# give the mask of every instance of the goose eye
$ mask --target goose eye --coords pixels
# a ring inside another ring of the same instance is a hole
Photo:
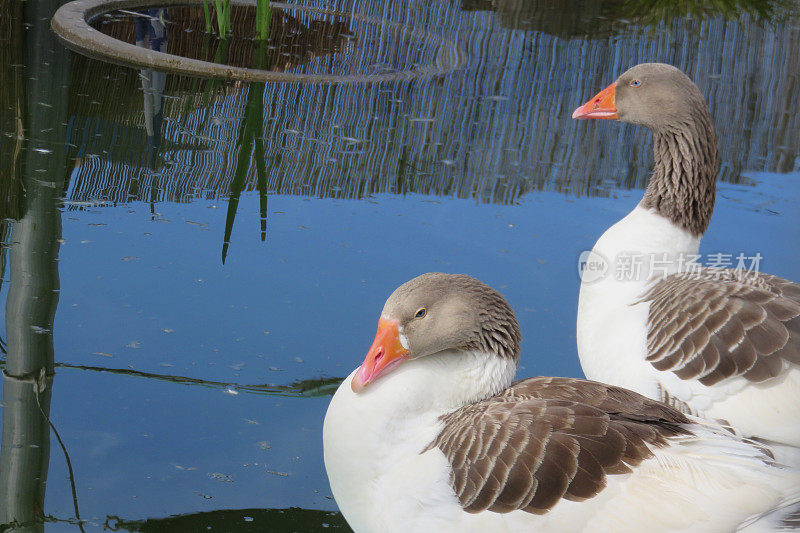
[[[634,79],[628,84],[632,87],[639,87],[642,83],[640,80],[636,79]]]
[[[413,318],[420,319],[426,316],[427,311],[425,307],[418,309]]]

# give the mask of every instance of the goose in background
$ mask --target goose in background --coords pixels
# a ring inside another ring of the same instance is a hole
[[[582,368],[589,379],[615,384],[668,403],[685,412],[725,420],[745,434],[800,447],[800,285],[778,277],[751,271],[701,267],[692,260],[697,257],[700,240],[707,228],[714,208],[716,179],[719,167],[716,134],[707,104],[697,86],[680,70],[667,64],[649,63],[634,66],[572,114],[577,119],[615,119],[648,127],[652,131],[655,163],[645,195],[636,208],[602,235],[586,260],[594,263],[592,273],[605,271],[605,275],[582,275],[577,318],[577,345]],[[621,275],[635,256],[659,267]]]
[[[428,273],[403,284],[390,295],[379,318],[377,335],[362,364],[343,381],[329,404],[323,427],[324,460],[332,491],[342,513],[355,532],[459,532],[702,532],[771,531],[788,524],[800,496],[799,471],[776,464],[768,447],[741,438],[716,423],[699,419],[620,387],[580,379],[543,377],[513,381],[520,353],[520,329],[512,309],[499,293],[470,276]]]

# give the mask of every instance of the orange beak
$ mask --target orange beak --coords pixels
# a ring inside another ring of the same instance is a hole
[[[572,115],[572,119],[618,119],[617,110],[615,106],[615,91],[616,81],[604,89],[583,105],[577,108]]]
[[[387,373],[408,358],[409,350],[403,347],[400,338],[397,320],[395,320],[380,318],[377,331],[373,343],[366,356],[364,361],[354,376],[351,382],[351,389],[357,393],[361,392],[365,386],[376,379],[381,375]]]

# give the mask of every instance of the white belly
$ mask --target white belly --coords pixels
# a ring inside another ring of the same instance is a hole
[[[727,421],[743,434],[756,436],[773,441],[800,447],[800,395],[800,368],[794,366],[782,375],[759,383],[752,383],[740,377],[729,378],[711,387],[707,387],[695,381],[683,382],[673,374],[661,372],[660,381],[665,391],[691,406],[704,416]]]
[[[632,212],[604,233],[591,252],[597,260],[605,262],[602,275],[584,275],[580,289],[577,322],[577,346],[582,367],[587,378],[625,387],[654,398],[658,395],[657,371],[645,359],[647,351],[647,320],[649,303],[635,304],[652,281],[677,270],[699,248],[699,239],[677,227],[661,216],[637,206]]]

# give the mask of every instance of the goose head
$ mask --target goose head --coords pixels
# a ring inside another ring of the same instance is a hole
[[[698,108],[708,109],[702,94],[689,77],[676,67],[661,63],[645,63],[634,66],[621,75],[617,80],[574,111],[572,117],[579,119],[613,119],[646,126],[652,129],[660,129],[693,121]]]
[[[388,298],[381,313],[375,338],[362,364],[353,377],[351,384],[352,391],[359,394],[376,381],[388,379],[396,368],[410,361],[420,362],[445,355],[450,359],[478,353],[487,358],[497,358],[510,363],[516,368],[520,350],[520,332],[518,323],[510,306],[498,292],[470,276],[428,272],[399,286]]]

